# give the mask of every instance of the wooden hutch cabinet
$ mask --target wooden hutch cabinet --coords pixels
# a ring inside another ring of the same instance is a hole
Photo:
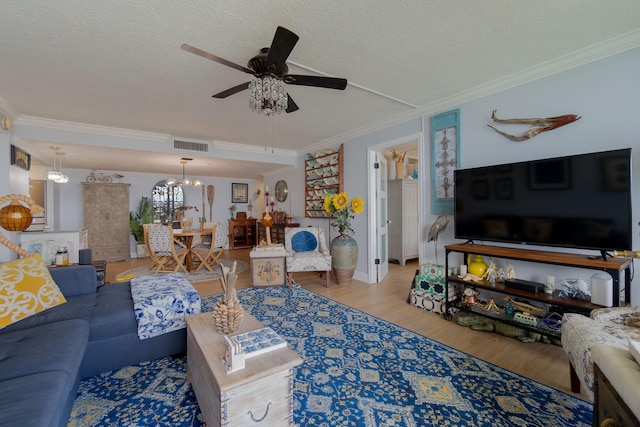
[[[257,233],[256,226],[256,219],[229,219],[229,234],[230,232],[229,243],[230,249],[245,248],[255,246]]]
[[[88,240],[88,245],[92,250],[93,260],[103,260],[110,262],[130,259],[129,199],[129,184],[105,183],[82,183],[83,189],[83,202],[84,224],[87,230]]]
[[[285,228],[290,227],[299,227],[299,223],[288,224],[282,223],[275,223],[270,226],[271,236],[271,242],[274,244],[285,244]],[[258,243],[262,240],[266,240],[266,233],[265,235],[266,228],[259,222],[257,223],[258,235]]]

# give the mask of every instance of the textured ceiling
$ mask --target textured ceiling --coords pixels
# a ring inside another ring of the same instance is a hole
[[[281,0],[223,1],[193,0],[180,2],[173,0],[3,0],[0,10],[0,100],[19,125],[22,116],[128,129],[206,141],[218,141],[301,152],[369,130],[381,124],[421,115],[464,93],[530,72],[533,68],[548,67],[570,55],[595,49],[603,43],[632,35],[635,45],[639,44],[640,2],[636,0],[604,2],[600,0],[452,1],[325,0],[320,2]],[[249,80],[249,75],[179,49],[185,42],[244,66],[262,47],[269,46],[278,24],[301,36],[289,59],[290,73],[327,75],[346,78],[350,83],[345,91],[295,86],[288,89],[301,110],[269,121],[248,110],[246,90],[221,101],[210,95]],[[86,152],[83,162],[75,163],[83,148],[72,144],[66,148],[66,165],[88,168]],[[110,157],[119,157],[120,167],[143,169],[142,165],[123,166],[123,152],[94,150],[103,170]],[[49,160],[48,141],[29,141],[37,159]],[[36,144],[46,147],[40,153]]]

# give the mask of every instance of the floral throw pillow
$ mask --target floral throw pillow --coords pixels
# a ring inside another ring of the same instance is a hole
[[[0,329],[43,311],[66,302],[64,296],[52,278],[46,266],[38,254],[6,263],[0,265]]]

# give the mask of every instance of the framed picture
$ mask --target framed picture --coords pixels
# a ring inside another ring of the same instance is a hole
[[[232,183],[232,203],[248,203],[248,184],[244,183]]]
[[[431,209],[433,214],[454,214],[454,171],[459,167],[460,125],[460,110],[456,109],[448,112],[436,115],[431,118],[432,160],[432,192]]]
[[[31,159],[31,155],[24,151],[14,145],[11,145],[11,165],[15,165],[21,168],[26,170],[30,170]]]

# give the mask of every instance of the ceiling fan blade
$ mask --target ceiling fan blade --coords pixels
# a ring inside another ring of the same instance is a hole
[[[291,94],[287,94],[288,96],[288,105],[286,111],[286,113],[289,113],[297,111],[299,108],[295,102],[293,100],[290,95]]]
[[[297,85],[318,87],[343,90],[347,87],[347,80],[342,78],[326,77],[322,76],[302,75],[285,75],[284,81],[288,84]]]
[[[278,26],[275,34],[267,57],[266,64],[268,69],[282,67],[299,39],[297,35],[286,28]]]
[[[200,49],[195,47],[188,44],[182,44],[181,49],[221,64],[235,69],[249,74],[255,75],[255,71],[251,69],[238,64],[232,62]]]
[[[234,94],[242,91],[248,89],[250,82],[246,82],[241,84],[223,91],[212,96],[215,98],[221,98],[219,99],[225,98]]]

